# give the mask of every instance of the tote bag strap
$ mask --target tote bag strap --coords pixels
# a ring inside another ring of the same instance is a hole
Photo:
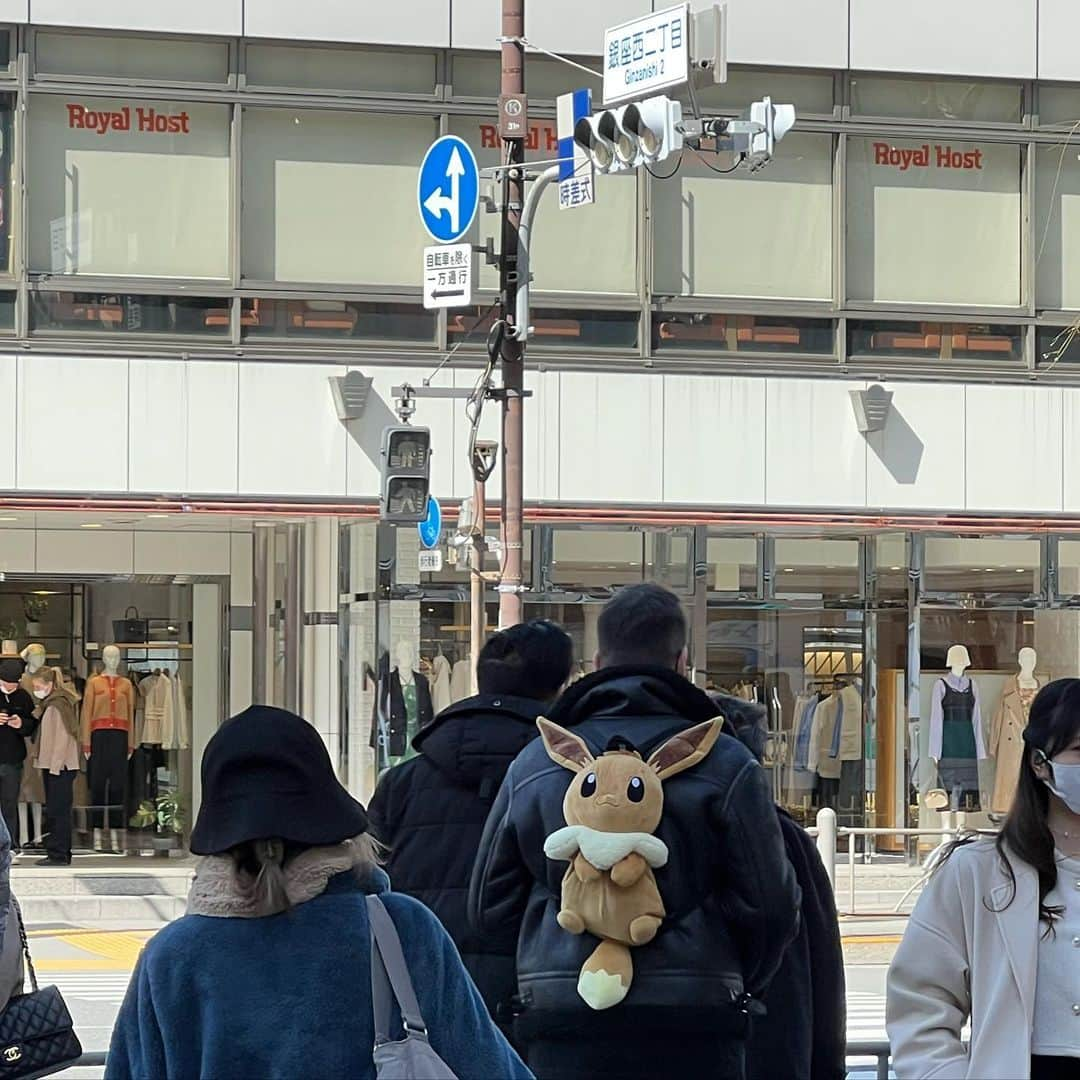
[[[371,974],[376,1045],[391,1041],[390,1024],[393,1000],[396,999],[406,1028],[412,1032],[423,1034],[427,1031],[395,926],[383,903],[377,896],[370,895],[366,897],[371,935]]]

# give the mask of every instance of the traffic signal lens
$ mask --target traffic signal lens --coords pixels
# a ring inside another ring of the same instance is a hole
[[[422,515],[426,510],[428,495],[428,485],[424,479],[416,477],[400,477],[390,476],[387,483],[387,508],[391,516],[405,516]]]
[[[389,469],[425,469],[429,447],[428,435],[423,430],[394,432],[390,438],[387,459]]]
[[[620,133],[616,143],[616,152],[621,161],[627,164],[633,164],[637,156],[637,140],[627,132],[624,131]]]

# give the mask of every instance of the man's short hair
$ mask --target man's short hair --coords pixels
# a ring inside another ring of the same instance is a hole
[[[496,633],[486,642],[478,657],[477,670],[477,683],[480,694],[505,694],[545,701],[556,697],[569,677],[573,659],[573,646],[569,635],[554,622],[544,619],[536,619]]]
[[[686,646],[687,638],[687,623],[678,598],[669,590],[657,584],[647,583],[622,589],[606,604],[598,619],[598,649],[601,666],[634,665],[650,665],[674,667]]]

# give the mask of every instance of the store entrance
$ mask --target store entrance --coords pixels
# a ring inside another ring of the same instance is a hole
[[[183,852],[189,828],[192,799],[191,704],[195,659],[194,584],[163,576],[65,577],[8,574],[0,584],[0,652],[23,665],[22,686],[30,693],[46,684],[41,676],[50,674],[68,696],[73,732],[40,715],[32,736],[22,740],[27,756],[22,764],[16,809],[4,808],[14,847],[25,856],[45,855],[51,834],[62,835],[70,818],[70,851],[76,856]],[[57,802],[55,779],[78,768],[63,797]]]

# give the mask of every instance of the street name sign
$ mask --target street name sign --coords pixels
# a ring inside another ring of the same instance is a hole
[[[663,89],[682,85],[688,81],[690,69],[690,4],[683,3],[622,24],[606,31],[603,58],[603,89],[605,106],[650,96]]]
[[[430,246],[423,249],[423,306],[428,309],[468,307],[472,302],[473,267],[472,245],[464,244]]]
[[[467,143],[458,136],[448,135],[435,140],[425,155],[419,172],[417,193],[419,211],[422,223],[432,239],[440,243],[448,244],[456,242],[470,229],[477,211],[479,200],[479,172],[474,153]]]

